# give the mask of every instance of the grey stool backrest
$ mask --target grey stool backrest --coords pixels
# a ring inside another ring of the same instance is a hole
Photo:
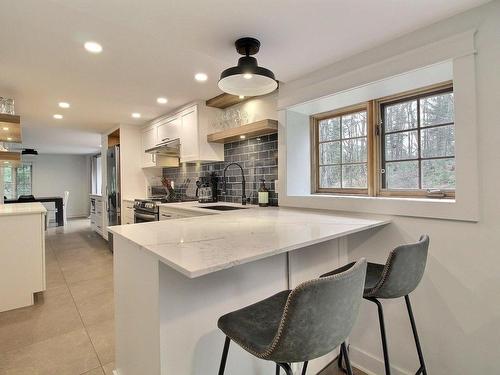
[[[346,271],[327,277],[308,281],[301,284],[294,289],[288,297],[278,331],[265,356],[270,357],[277,362],[302,362],[322,356],[330,352],[344,342],[350,333],[357,318],[362,297],[366,273],[367,262],[363,257]]]
[[[380,280],[371,290],[365,291],[365,297],[386,298],[397,298],[408,295],[417,287],[421,280],[425,269],[427,259],[429,243],[429,236],[423,234],[417,243],[398,246],[391,252],[386,263]]]

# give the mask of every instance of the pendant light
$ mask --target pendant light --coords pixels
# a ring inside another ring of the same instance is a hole
[[[278,83],[275,78],[274,74],[271,70],[258,66],[257,59],[250,56],[255,54],[259,51],[260,43],[257,39],[248,37],[238,39],[234,44],[238,53],[245,56],[239,58],[238,65],[227,69],[222,72],[217,86],[223,91],[229,94],[248,97],[253,96],[257,96],[267,94],[277,89]]]

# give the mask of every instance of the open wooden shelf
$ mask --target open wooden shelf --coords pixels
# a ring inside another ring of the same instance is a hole
[[[20,120],[20,116],[7,114],[0,114],[0,142],[18,143],[22,143]]]
[[[225,130],[220,132],[210,134],[206,137],[208,142],[221,143],[229,143],[241,140],[242,139],[248,139],[275,133],[278,131],[278,120],[266,119],[238,127]]]
[[[252,97],[245,97],[244,99],[240,99],[239,96],[225,93],[224,93],[217,96],[206,101],[206,105],[209,107],[219,108],[220,109],[224,109],[234,105],[237,104],[241,103],[249,99],[254,98]]]
[[[0,151],[0,167],[9,166],[13,167],[17,167],[21,165],[21,154],[22,153],[18,152]]]

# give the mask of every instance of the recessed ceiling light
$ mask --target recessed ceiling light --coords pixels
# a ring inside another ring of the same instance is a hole
[[[3,128],[4,131],[8,131],[10,129],[7,127],[3,127]]]
[[[239,95],[239,99],[241,99],[241,100],[245,98],[245,96],[243,95]]]
[[[166,104],[168,101],[168,99],[163,97],[158,97],[157,99],[157,103],[162,104]]]
[[[203,82],[207,80],[208,78],[208,76],[204,73],[198,73],[195,75],[195,79],[200,82]]]
[[[56,119],[63,119],[63,115],[59,114],[55,114],[52,116]]]
[[[85,41],[84,47],[88,52],[96,54],[101,53],[103,49],[101,45],[99,43],[92,41],[87,41],[86,43]]]
[[[59,102],[58,104],[60,108],[65,108],[63,109],[70,108],[70,104],[66,102]]]
[[[132,117],[137,119],[140,118],[141,118],[141,114],[139,113],[132,113]]]

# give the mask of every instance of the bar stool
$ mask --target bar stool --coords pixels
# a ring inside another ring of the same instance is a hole
[[[367,300],[377,304],[386,375],[391,374],[382,304],[378,299],[392,299],[399,298],[404,296],[415,343],[420,364],[420,366],[415,375],[423,374],[427,375],[426,368],[420,343],[410,301],[409,294],[416,289],[422,278],[425,269],[429,244],[429,237],[426,235],[422,235],[417,243],[398,246],[391,252],[385,265],[373,263],[368,263],[366,279],[363,296]],[[341,351],[338,360],[339,367],[342,368],[343,351]],[[342,269],[342,268],[320,276],[323,277],[328,277]]]
[[[306,374],[308,361],[327,354],[340,345],[347,365],[348,374],[352,375],[348,354],[344,342],[351,330],[358,315],[366,273],[366,260],[362,258],[345,271],[326,277],[303,282],[292,290],[283,291],[259,302],[222,316],[218,321],[218,326],[226,336],[218,375],[224,374],[227,357],[231,340],[256,357],[276,363],[276,375],[282,367],[287,375],[292,375],[291,363],[304,362],[302,374]]]

